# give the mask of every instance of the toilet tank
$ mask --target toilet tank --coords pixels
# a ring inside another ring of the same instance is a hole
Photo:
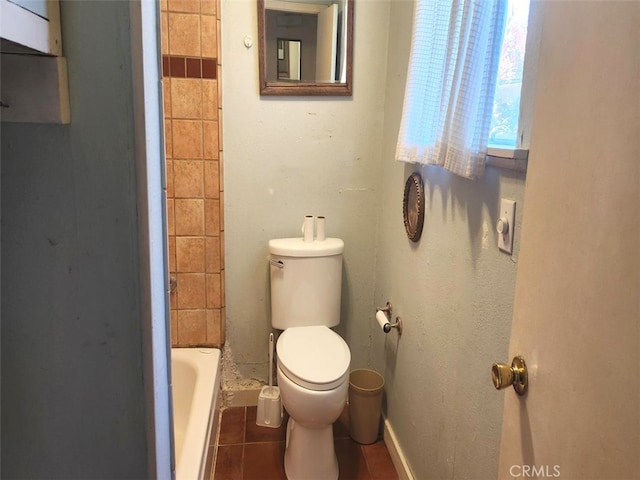
[[[274,328],[283,330],[290,327],[323,325],[329,327],[339,324],[342,280],[342,255],[344,248],[344,241],[336,238],[327,238],[323,241],[304,242],[302,238],[270,239],[269,247],[271,302],[271,320]]]

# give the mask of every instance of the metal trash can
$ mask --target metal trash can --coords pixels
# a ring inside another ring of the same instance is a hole
[[[349,432],[352,439],[358,443],[363,444],[370,444],[375,442],[378,438],[381,410],[382,398],[384,386],[384,378],[378,373],[372,370],[366,369],[357,369],[350,372],[349,391]]]

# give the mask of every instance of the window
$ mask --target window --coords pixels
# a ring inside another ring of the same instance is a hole
[[[514,149],[521,146],[521,142],[518,141],[519,133],[520,100],[523,80],[523,72],[527,34],[527,26],[529,14],[529,0],[508,0],[506,21],[496,84],[491,125],[489,133],[489,146],[499,148]]]
[[[411,51],[402,118],[396,153],[397,160],[415,163],[438,165],[456,174],[473,179],[482,175],[487,158],[495,165],[494,157],[517,159],[526,158],[527,153],[533,89],[532,75],[527,73],[536,63],[536,59],[525,59],[525,49],[538,42],[539,33],[532,42],[529,21],[529,0],[416,0]]]

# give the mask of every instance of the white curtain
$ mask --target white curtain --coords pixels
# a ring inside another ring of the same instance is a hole
[[[396,152],[396,160],[416,163],[440,165],[454,173],[469,178],[475,178],[483,174],[498,66],[506,14],[506,0],[416,0],[412,44],[401,125]]]

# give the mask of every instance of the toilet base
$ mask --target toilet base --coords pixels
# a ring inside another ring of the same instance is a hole
[[[308,428],[303,426],[290,417],[287,425],[285,459],[284,457],[285,472],[288,480],[337,480],[339,473],[333,438],[333,425],[317,428]]]

